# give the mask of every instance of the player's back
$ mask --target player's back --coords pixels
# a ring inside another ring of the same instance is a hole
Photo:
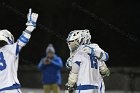
[[[75,59],[78,59],[78,61],[81,61],[80,67],[78,75],[78,79],[77,84],[79,86],[84,86],[82,85],[86,86],[90,86],[91,85],[95,86],[99,86],[99,76],[100,78],[99,70],[99,66],[97,60],[94,56],[94,52],[93,48],[87,45],[83,45],[81,46],[80,46],[78,50],[75,54],[74,59],[76,61]]]
[[[99,68],[100,70],[100,66],[104,65],[102,64],[104,63],[100,60],[96,60],[97,64],[98,62],[98,69],[99,67],[98,71],[99,70],[99,74],[96,78],[98,82],[99,90],[98,89],[99,93],[101,92],[104,93],[105,91],[105,87],[104,83],[103,78],[100,73],[100,72]],[[94,49],[94,53],[95,55],[95,51],[96,51],[101,48],[98,46],[98,44],[93,43],[86,46],[92,49]],[[85,52],[90,53],[91,51],[87,49],[87,51]],[[83,47],[84,50],[86,47]],[[93,56],[95,56],[94,54]],[[95,79],[94,78],[94,80],[95,80]],[[96,81],[96,83],[97,83],[97,82]]]
[[[8,90],[13,88],[17,88],[21,86],[20,85],[19,82],[17,78],[18,62],[18,55],[16,55],[17,49],[17,43],[13,43],[15,44],[7,45],[5,46],[0,49],[0,91],[4,90]]]

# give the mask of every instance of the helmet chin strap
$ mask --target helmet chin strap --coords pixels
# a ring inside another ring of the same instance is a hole
[[[70,56],[74,55],[78,49],[80,45],[77,45],[72,51],[70,48]]]
[[[69,45],[70,52],[73,53],[77,51],[80,45],[84,45],[83,38],[82,38],[80,42],[77,40],[75,40],[75,46],[73,48]]]
[[[78,48],[78,46],[74,47],[76,48],[70,49],[71,52],[75,52]]]
[[[69,46],[68,44],[70,51],[71,52],[72,52],[76,51],[79,46],[79,42],[76,40],[74,41],[72,42],[74,43],[69,43]]]

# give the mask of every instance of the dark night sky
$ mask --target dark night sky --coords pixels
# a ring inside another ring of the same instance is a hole
[[[130,0],[40,0],[8,0],[3,0],[3,6],[0,0],[1,5],[0,8],[1,13],[0,16],[0,30],[5,28],[11,31],[14,35],[16,39],[20,36],[22,32],[25,28],[26,18],[22,15],[28,13],[28,9],[31,7],[35,12],[39,13],[39,17],[37,29],[33,32],[32,37],[29,44],[23,49],[20,56],[28,61],[32,64],[37,64],[40,59],[44,54],[44,51],[48,43],[53,43],[56,49],[58,55],[60,55],[65,62],[69,55],[69,51],[66,42],[65,44],[65,39],[70,31],[76,29],[90,29],[92,36],[92,42],[98,43],[100,46],[102,48],[109,53],[110,57],[108,64],[111,66],[140,66],[139,53],[139,44],[140,30],[139,26],[140,16],[140,3]],[[46,27],[42,27],[43,24]],[[27,62],[21,62],[24,64]],[[98,17],[94,16],[97,15]]]

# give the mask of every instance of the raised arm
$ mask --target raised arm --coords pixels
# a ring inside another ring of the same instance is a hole
[[[36,28],[36,23],[38,18],[38,14],[36,13],[32,13],[32,9],[29,9],[29,12],[27,16],[27,21],[26,25],[27,27],[23,32],[22,34],[17,41],[17,46],[18,44],[17,49],[19,52],[23,46],[24,47],[27,43],[28,43],[31,36],[32,31]]]

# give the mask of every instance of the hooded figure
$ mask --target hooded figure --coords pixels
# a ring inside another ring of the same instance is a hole
[[[42,81],[45,93],[50,93],[52,89],[53,93],[60,93],[59,89],[59,85],[61,85],[61,69],[63,66],[63,64],[61,58],[59,57],[55,54],[55,50],[52,44],[51,45],[50,43],[46,49],[46,55],[45,57],[41,59],[40,63],[38,64],[38,68],[42,73]]]

